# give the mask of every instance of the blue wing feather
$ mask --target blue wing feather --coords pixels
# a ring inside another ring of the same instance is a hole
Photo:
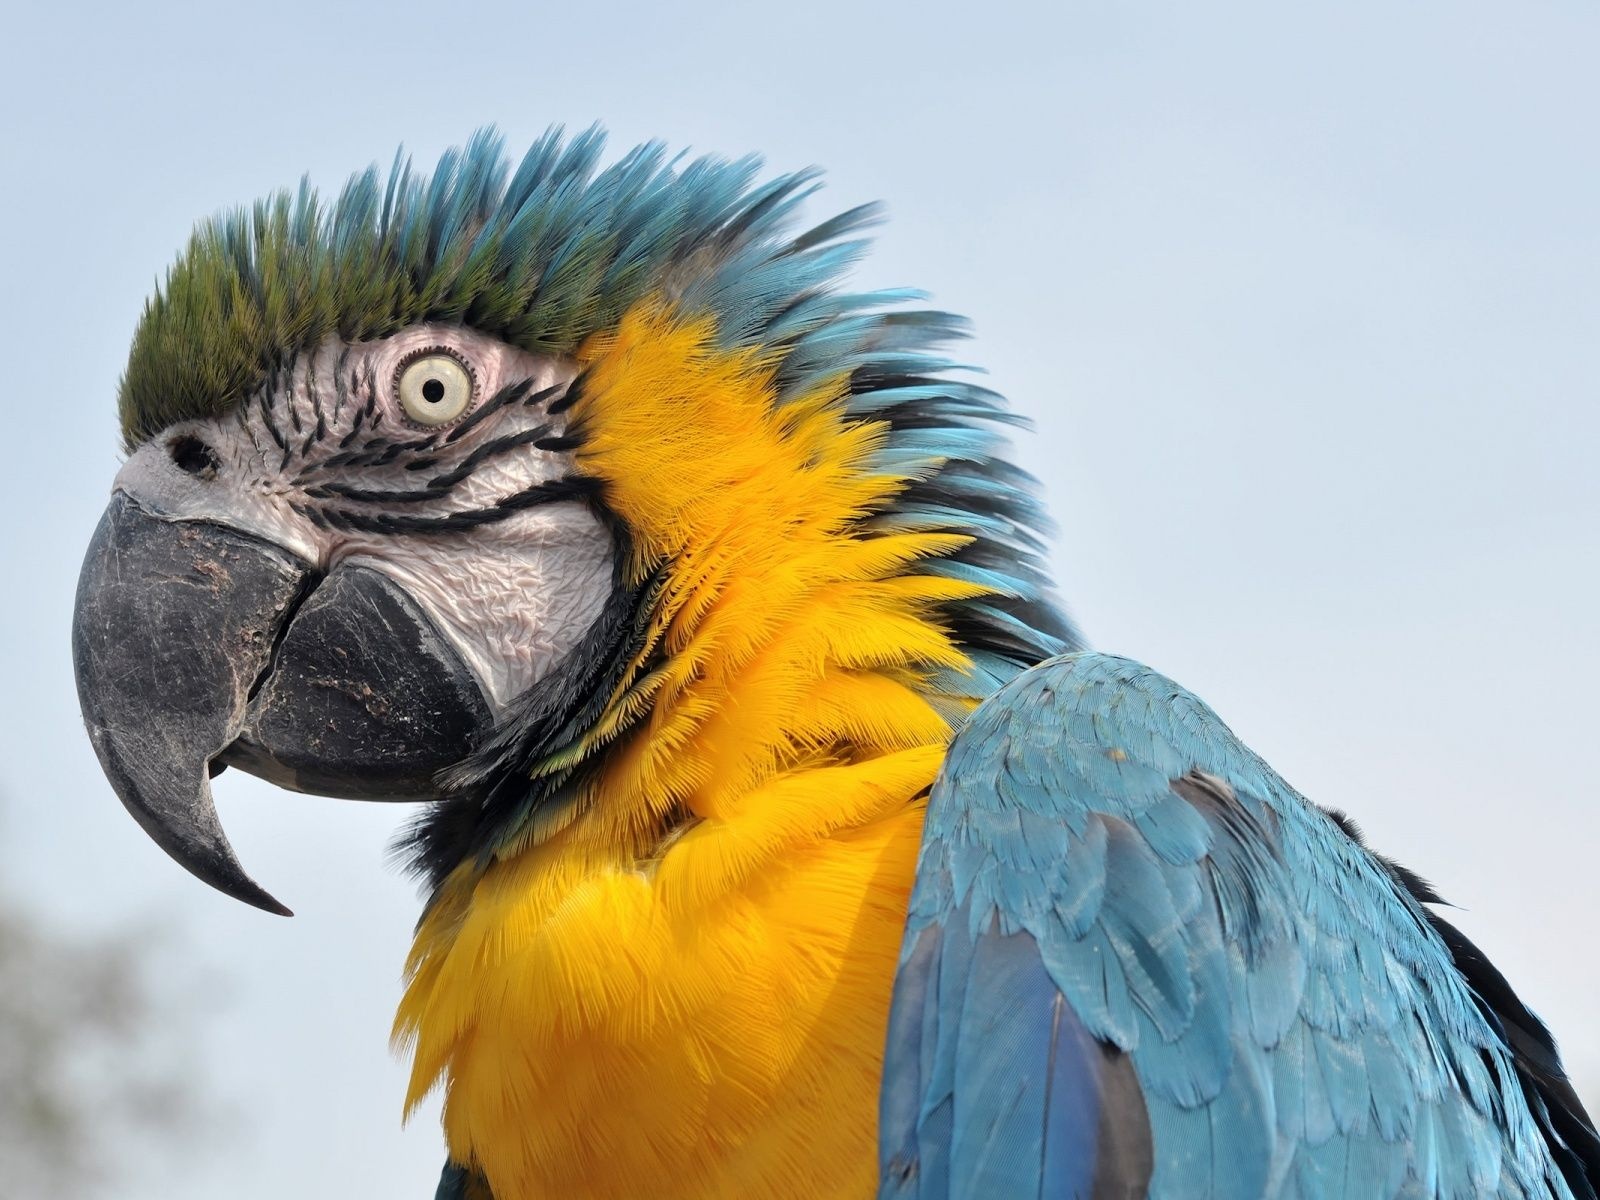
[[[1572,1195],[1525,1094],[1530,1086],[1500,1027],[1501,1013],[1480,997],[1404,875],[1368,852],[1340,820],[1306,803],[1191,694],[1134,662],[1080,652],[1029,669],[980,707],[955,741],[932,795],[890,1024],[881,1115],[883,1198],[1151,1197],[1155,1200],[1538,1197],[1565,1200]],[[1543,1029],[1531,1053],[1557,1082],[1560,1067]]]

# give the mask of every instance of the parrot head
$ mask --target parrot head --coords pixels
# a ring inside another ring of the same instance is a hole
[[[762,770],[839,738],[883,736],[817,702],[789,721],[814,679],[885,673],[947,723],[1012,674],[1072,643],[1041,574],[1040,516],[1026,477],[996,457],[1007,413],[996,395],[956,376],[936,348],[962,331],[956,318],[907,306],[914,293],[852,293],[839,286],[876,211],[865,207],[796,233],[795,209],[816,187],[811,171],[760,184],[755,160],[682,162],[649,144],[602,168],[598,131],[569,140],[552,130],[513,167],[490,132],[421,175],[404,162],[356,175],[327,206],[307,186],[202,224],[142,315],[119,394],[126,458],[83,565],[72,632],[75,667],[89,736],[115,792],[153,840],[198,877],[248,904],[288,913],[241,868],[215,815],[209,779],[231,766],[295,790],[335,797],[430,802],[411,836],[420,871],[432,878],[545,836],[608,800],[592,783],[601,764],[629,754],[656,785],[641,807],[611,814],[616,835],[644,846],[698,802],[706,774],[666,760],[750,679],[741,713],[771,715],[772,737],[717,735]],[[792,670],[779,677],[766,661],[777,628],[791,628]]]

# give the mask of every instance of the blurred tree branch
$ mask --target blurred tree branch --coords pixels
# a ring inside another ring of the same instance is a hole
[[[0,896],[0,1164],[0,1200],[79,1200],[128,1193],[127,1175],[142,1173],[153,1150],[197,1142],[190,1135],[202,1124],[199,1075],[193,1068],[193,1011],[174,1002],[177,990],[161,970],[160,938],[138,929],[106,935],[73,937],[49,926],[8,896]]]

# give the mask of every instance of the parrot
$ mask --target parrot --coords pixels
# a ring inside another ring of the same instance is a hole
[[[1351,818],[1303,798],[1191,692],[1139,662],[1090,649],[1055,595],[1040,485],[1009,458],[1020,417],[955,356],[969,326],[911,289],[851,290],[879,205],[803,221],[822,176],[811,169],[768,177],[760,158],[689,157],[654,141],[612,158],[599,126],[574,135],[552,127],[518,158],[491,127],[422,170],[403,154],[354,174],[330,201],[306,183],[202,222],[143,308],[116,395],[124,457],[78,578],[71,647],[84,724],[111,789],[154,842],[198,878],[250,906],[290,915],[240,864],[219,822],[209,781],[229,766],[303,794],[416,804],[398,846],[424,894],[391,1036],[412,1065],[405,1110],[442,1088],[445,1158],[437,1199],[879,1197],[888,1200],[1598,1199],[1600,1142],[1547,1030],[1479,949],[1444,918],[1428,882],[1369,848]]]

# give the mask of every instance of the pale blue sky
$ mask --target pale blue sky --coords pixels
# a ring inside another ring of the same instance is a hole
[[[1065,596],[1093,642],[1144,659],[1198,691],[1299,789],[1355,815],[1378,846],[1430,877],[1466,910],[1459,917],[1557,1030],[1579,1075],[1600,1079],[1593,931],[1600,908],[1594,758],[1600,361],[1600,157],[1595,152],[1600,8],[1530,3],[1164,4],[454,4],[28,6],[8,17],[8,66],[0,76],[0,326],[10,335],[7,469],[0,474],[9,619],[0,626],[1,872],[67,929],[144,919],[176,927],[167,956],[194,966],[216,1011],[196,1049],[236,1118],[228,1141],[117,1189],[126,1200],[430,1195],[441,1152],[432,1108],[401,1132],[402,1073],[385,1041],[417,899],[384,856],[401,811],[289,795],[231,774],[218,783],[225,824],[249,869],[301,915],[276,921],[205,890],[151,846],[104,785],[78,719],[66,643],[76,569],[117,465],[113,389],[142,298],[199,216],[310,174],[327,188],[404,141],[423,162],[492,121],[520,148],[552,122],[607,124],[619,150],[647,137],[728,154],[762,150],[776,170],[822,163],[831,184],[816,212],[884,198],[893,214],[862,282],[919,285],[978,327],[968,353],[1037,425],[1018,453],[1042,478],[1061,531],[1056,558]]]

